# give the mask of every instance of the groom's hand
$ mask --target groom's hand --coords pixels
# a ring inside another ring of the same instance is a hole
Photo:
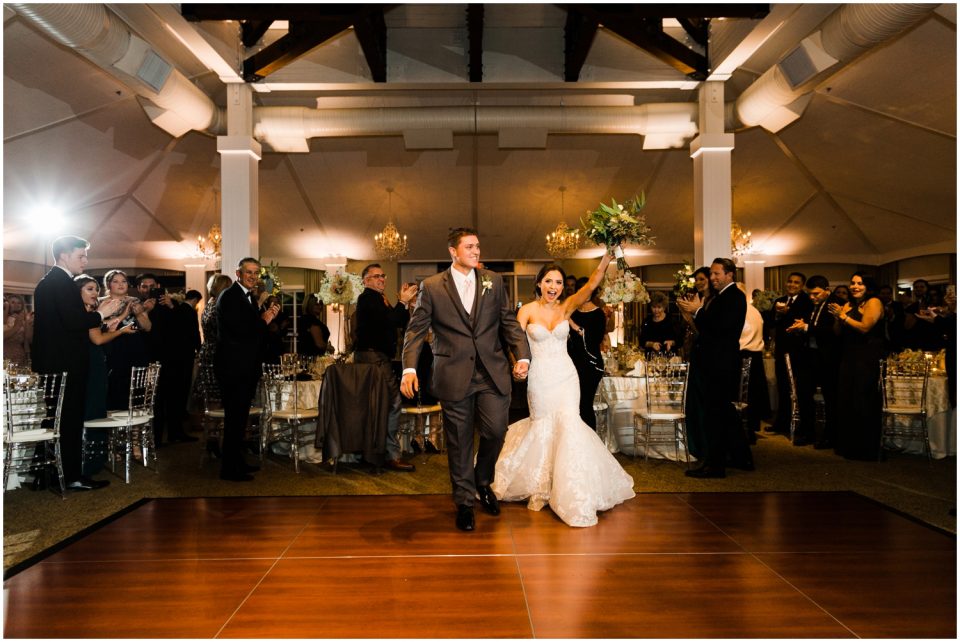
[[[419,385],[418,378],[415,372],[410,372],[403,374],[400,386],[402,394],[411,400],[414,396],[415,392],[419,390]]]
[[[521,380],[526,378],[529,365],[528,361],[518,361],[515,365],[513,371],[513,375],[516,380]]]

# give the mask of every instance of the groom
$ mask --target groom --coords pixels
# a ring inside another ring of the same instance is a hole
[[[526,377],[530,355],[526,337],[518,322],[500,275],[479,268],[480,246],[476,230],[456,227],[449,234],[448,247],[452,261],[451,269],[423,280],[415,308],[405,334],[402,357],[403,369],[401,392],[410,399],[419,389],[416,367],[428,328],[433,330],[433,359],[431,393],[442,401],[442,414],[454,500],[457,507],[456,527],[465,531],[474,531],[473,503],[477,495],[488,514],[499,515],[499,506],[490,486],[507,427],[511,385],[510,366],[503,345],[509,346],[517,360],[512,372],[516,378]],[[481,434],[475,467],[473,449],[475,419]]]

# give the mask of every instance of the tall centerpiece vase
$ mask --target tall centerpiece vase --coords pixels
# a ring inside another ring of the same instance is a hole
[[[337,318],[336,337],[337,335],[339,348],[335,354],[336,363],[346,363],[350,355],[347,344],[347,306],[355,304],[364,287],[360,275],[339,270],[333,274],[327,273],[321,281],[320,291],[314,295],[326,305],[330,306],[330,310]]]

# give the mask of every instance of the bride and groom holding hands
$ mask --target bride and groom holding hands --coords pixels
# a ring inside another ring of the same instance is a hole
[[[401,392],[410,399],[420,387],[415,368],[429,328],[433,333],[432,394],[441,400],[454,503],[457,507],[456,526],[465,531],[475,530],[474,503],[477,497],[486,513],[499,515],[498,500],[515,501],[527,498],[529,508],[536,511],[547,505],[570,526],[591,526],[597,524],[597,511],[606,510],[634,496],[632,480],[589,426],[579,418],[579,377],[566,349],[570,315],[587,300],[602,279],[611,255],[605,254],[586,285],[572,296],[561,300],[565,275],[558,266],[548,265],[539,272],[536,282],[537,299],[515,312],[499,275],[479,268],[480,243],[475,229],[456,228],[447,237],[452,267],[423,281],[404,339]],[[517,358],[512,373],[518,379],[528,378],[529,417],[507,427],[512,375],[506,348]],[[473,451],[475,429],[480,436],[476,457]]]

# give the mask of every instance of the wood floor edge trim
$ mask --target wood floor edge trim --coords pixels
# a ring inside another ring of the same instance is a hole
[[[4,582],[65,548],[71,544],[80,540],[112,522],[150,502],[153,498],[144,497],[84,528],[45,549],[5,570],[3,577]]]

